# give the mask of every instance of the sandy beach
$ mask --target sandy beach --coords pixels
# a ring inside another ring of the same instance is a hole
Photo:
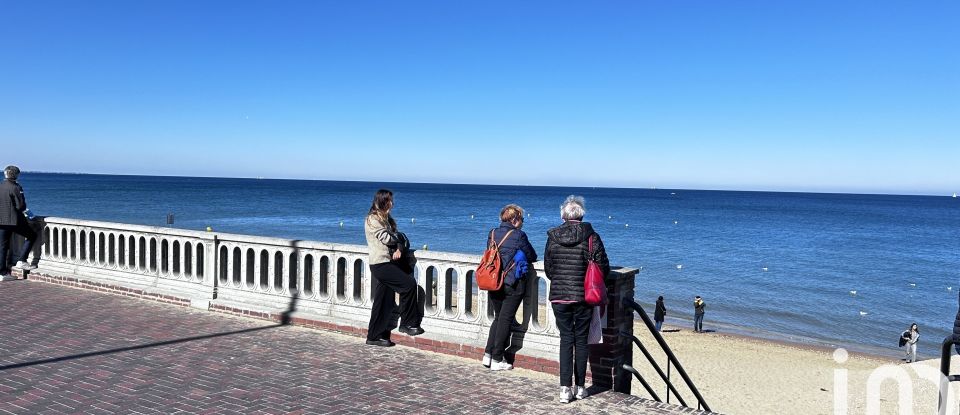
[[[910,413],[931,414],[936,412],[938,388],[939,358],[909,364],[894,358],[847,352],[847,360],[841,364],[835,360],[834,350],[713,332],[696,333],[687,328],[665,327],[664,337],[714,411],[731,414],[835,414],[835,392],[843,390],[843,382],[835,382],[835,377],[846,378],[846,413],[853,414],[879,413],[884,414]],[[661,398],[665,398],[666,388],[639,350],[635,349],[634,363]],[[665,370],[666,358],[642,323],[638,320],[635,332]],[[911,408],[902,413],[898,407],[898,383],[894,377],[901,378],[912,394]],[[868,383],[880,383],[879,393],[872,406],[868,406]],[[954,385],[951,390],[952,413],[957,413],[956,397],[960,386]],[[641,384],[634,380],[632,393],[643,396],[647,394]],[[684,387],[677,386],[689,404],[697,402]],[[952,373],[958,373],[960,367],[954,358]],[[675,384],[682,384],[681,377],[674,371]],[[881,382],[876,382],[885,374],[891,375]],[[873,375],[875,382],[868,382]]]

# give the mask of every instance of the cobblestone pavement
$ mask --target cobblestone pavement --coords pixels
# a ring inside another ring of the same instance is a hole
[[[25,280],[0,282],[0,414],[71,413],[99,414],[122,413],[152,413],[253,414],[300,413],[354,414],[359,413],[626,413],[659,414],[680,413],[674,408],[629,395],[606,392],[566,405],[557,402],[558,387],[555,378],[523,371],[489,372],[476,361],[439,355],[400,346],[387,349],[365,345],[363,339],[248,319]]]

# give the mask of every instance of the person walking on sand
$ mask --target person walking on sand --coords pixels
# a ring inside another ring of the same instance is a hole
[[[705,312],[705,303],[700,296],[696,296],[694,303],[695,312],[694,319],[694,326],[695,332],[702,333],[703,331],[703,320]]]
[[[917,343],[920,337],[919,332],[918,325],[914,322],[910,327],[909,331],[905,337],[906,341],[906,362],[908,363],[915,362],[917,357]]]
[[[489,305],[494,314],[494,321],[490,328],[482,364],[494,371],[513,369],[512,365],[504,359],[504,353],[510,339],[511,327],[514,322],[517,311],[525,296],[526,282],[523,278],[529,269],[529,264],[537,261],[537,255],[526,234],[522,231],[524,212],[520,205],[508,204],[500,212],[500,226],[490,232],[489,237],[496,243],[500,243],[499,248],[501,267],[505,274],[503,284],[499,290],[488,292]]]
[[[655,310],[655,314],[654,318],[656,326],[656,330],[661,333],[663,321],[665,320],[666,310],[663,296],[659,296],[656,302]]]
[[[369,250],[369,261],[374,288],[372,295],[373,301],[366,342],[369,345],[389,347],[395,345],[390,340],[390,335],[393,311],[396,306],[394,298],[396,293],[400,294],[400,331],[413,337],[425,332],[420,326],[423,316],[423,307],[418,299],[419,289],[413,276],[409,258],[403,257],[410,255],[408,242],[403,234],[398,231],[396,223],[390,214],[393,206],[393,193],[386,189],[380,189],[376,193],[365,221],[365,235]]]
[[[10,274],[11,270],[7,262],[10,237],[15,233],[23,236],[25,240],[18,255],[14,258],[16,267],[25,270],[33,270],[37,267],[27,262],[28,256],[37,238],[37,234],[30,225],[28,217],[29,213],[22,188],[17,181],[21,171],[17,166],[11,165],[4,169],[4,181],[0,183],[0,281],[14,279]]]
[[[583,197],[570,195],[560,207],[563,224],[548,231],[546,247],[544,253],[544,266],[546,277],[551,280],[549,299],[552,305],[560,337],[559,357],[560,375],[560,402],[569,403],[573,398],[582,399],[588,395],[585,386],[585,380],[588,356],[588,337],[593,310],[585,301],[584,281],[589,259],[596,262],[605,277],[610,271],[609,261],[599,234],[595,232],[590,223],[582,222],[585,212]]]

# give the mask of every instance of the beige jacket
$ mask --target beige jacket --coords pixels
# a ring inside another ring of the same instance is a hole
[[[391,262],[388,245],[397,245],[397,240],[395,236],[396,229],[392,229],[389,224],[382,221],[375,215],[367,215],[365,222],[365,235],[369,251],[369,265],[373,265]]]

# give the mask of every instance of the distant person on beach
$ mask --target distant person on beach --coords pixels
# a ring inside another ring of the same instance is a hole
[[[906,349],[906,354],[905,359],[907,363],[915,362],[917,354],[917,343],[920,337],[919,332],[918,325],[915,323],[913,323],[908,331],[904,333],[904,337]]]
[[[369,262],[374,285],[372,310],[368,328],[366,344],[387,347],[395,345],[390,339],[393,312],[396,307],[395,292],[400,294],[400,331],[413,337],[425,332],[420,326],[423,316],[423,307],[418,298],[419,291],[410,262],[409,240],[397,229],[397,224],[390,214],[393,205],[393,193],[386,189],[380,189],[376,193],[365,221],[365,235],[369,250]]]
[[[666,313],[666,309],[663,296],[659,296],[656,302],[654,319],[656,324],[656,331],[661,332]]]
[[[583,197],[570,195],[560,207],[563,224],[548,231],[544,263],[546,277],[551,280],[549,299],[551,302],[560,336],[559,362],[560,368],[560,402],[569,403],[572,398],[582,399],[587,396],[585,381],[588,356],[588,335],[594,308],[585,303],[584,281],[589,258],[596,262],[605,277],[610,271],[609,261],[599,234],[595,232],[590,223],[582,222],[585,212],[585,202]],[[588,249],[589,244],[592,239],[592,252]],[[573,391],[574,381],[576,387]]]
[[[499,252],[501,260],[501,267],[505,274],[502,287],[496,291],[488,291],[489,305],[494,314],[494,321],[490,328],[484,356],[482,360],[483,365],[494,371],[513,369],[512,365],[504,359],[504,353],[510,338],[511,329],[518,309],[524,298],[526,285],[524,278],[531,264],[537,260],[537,255],[526,234],[521,230],[524,218],[523,208],[514,204],[508,204],[500,212],[500,225],[489,234],[495,243],[499,243]]]
[[[702,333],[703,331],[703,320],[705,312],[705,303],[700,296],[696,296],[694,303],[695,312],[694,321],[694,326],[695,332]]]
[[[29,213],[22,188],[17,181],[21,170],[16,166],[10,165],[4,169],[4,181],[0,183],[0,280],[12,279],[7,261],[9,249],[10,236],[15,233],[24,237],[25,241],[21,248],[20,253],[14,258],[16,267],[25,270],[33,270],[37,267],[27,262],[28,256],[37,238],[37,234],[30,225],[28,217]]]

